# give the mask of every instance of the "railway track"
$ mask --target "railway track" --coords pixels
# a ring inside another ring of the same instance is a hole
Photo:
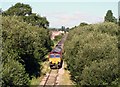
[[[49,73],[48,73],[44,79],[42,84],[40,84],[41,86],[39,87],[43,86],[41,87],[56,87],[54,86],[58,85],[58,80],[57,82],[58,78],[57,79],[58,75],[58,71],[60,70],[56,69],[51,69]]]
[[[60,76],[59,69],[51,69],[49,73],[47,74],[46,75],[43,79],[40,84],[40,87],[42,86],[43,87],[55,87],[59,85],[60,83],[59,78]],[[63,46],[68,34],[65,34],[63,38],[62,38],[60,42],[58,42],[59,45],[57,46],[61,46],[63,50]],[[57,51],[56,50],[56,52],[57,52]],[[57,68],[58,68],[58,67],[57,66]],[[58,75],[59,75],[59,76],[58,77]]]

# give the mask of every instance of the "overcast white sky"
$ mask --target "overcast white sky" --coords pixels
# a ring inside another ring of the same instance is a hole
[[[100,0],[98,3],[98,0],[61,0],[57,1],[53,0],[39,0],[41,1],[35,0],[19,0],[20,1],[19,2],[23,3],[28,4],[32,7],[33,11],[33,12],[37,13],[42,16],[46,16],[48,20],[50,23],[50,27],[55,27],[60,28],[62,26],[68,27],[72,27],[78,25],[82,22],[93,23],[103,22],[104,17],[107,11],[108,10],[112,10],[113,13],[116,18],[117,18],[118,14],[118,0]],[[18,2],[19,1],[18,0],[11,0],[12,1],[6,0],[1,0],[1,5],[3,10],[6,10],[13,5]]]

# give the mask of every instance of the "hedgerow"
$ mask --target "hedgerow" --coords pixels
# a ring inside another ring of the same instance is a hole
[[[69,72],[70,70],[71,75],[71,79],[76,82],[77,85],[117,85],[118,83],[119,74],[118,69],[118,41],[117,37],[118,33],[118,27],[116,24],[112,23],[102,23],[100,24],[89,25],[83,26],[84,27],[79,26],[70,31],[67,39],[64,46],[65,49],[64,58],[67,63]]]

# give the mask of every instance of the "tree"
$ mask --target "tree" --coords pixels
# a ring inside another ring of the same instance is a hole
[[[113,16],[113,14],[111,10],[108,10],[104,19],[105,22],[112,22],[117,23],[117,19]]]
[[[5,87],[13,85],[28,85],[29,83],[29,79],[33,78],[31,77],[36,77],[41,75],[41,63],[44,58],[44,57],[51,49],[51,45],[52,43],[50,39],[49,30],[33,26],[29,25],[29,24],[22,21],[21,17],[15,16],[4,16],[6,17],[2,17],[2,30],[3,28],[2,35],[2,56],[2,64],[4,68],[0,74],[0,76],[2,72],[2,83],[5,85],[2,87]]]
[[[32,13],[32,14],[28,16],[24,16],[23,19],[24,21],[33,25],[33,26],[37,26],[45,28],[48,28],[49,24],[49,23],[46,17],[40,17],[42,16],[35,14],[37,13]]]
[[[29,5],[21,3],[16,3],[15,5],[11,7],[6,11],[5,11],[1,14],[4,16],[10,15],[8,16],[12,15],[21,16],[30,15],[32,13],[32,9]]]
[[[83,26],[88,25],[87,23],[83,22],[79,24],[81,25],[79,26]]]
[[[32,12],[32,9],[29,5],[21,3],[16,3],[15,5],[11,7],[6,11],[5,10],[2,14],[3,16],[10,15],[11,17],[11,15],[24,16],[28,14],[29,16]]]
[[[61,29],[63,31],[65,31],[65,26],[62,26]]]
[[[61,30],[64,31],[66,34],[67,30],[64,25],[63,27],[62,25]]]
[[[113,18],[113,22],[116,24],[117,24],[117,20],[114,16]]]
[[[17,61],[16,61],[12,59],[9,61],[6,62],[8,63],[5,63],[3,67],[5,68],[2,70],[2,87],[12,86],[25,85],[29,85],[29,79],[28,74],[26,74],[24,67]]]
[[[23,20],[28,23],[34,26],[43,27],[44,28],[48,28],[49,24],[49,23],[46,17],[40,17],[42,16],[35,14],[37,13],[32,13],[32,9],[29,5],[21,3],[16,3],[15,5],[11,7],[6,11],[2,12],[2,15],[5,16],[22,16]]]
[[[118,33],[118,27],[117,25],[113,23],[109,23],[105,22],[105,23],[91,25],[82,27],[78,26],[70,31],[68,35],[67,39],[64,45],[64,54],[63,56],[67,64],[67,68],[70,72],[71,76],[71,78],[76,84],[81,86],[82,85],[97,85],[95,86],[102,85],[116,85],[117,87],[118,81],[119,75],[120,75],[118,71],[117,71],[119,67],[118,66],[118,44],[118,39],[116,33]]]

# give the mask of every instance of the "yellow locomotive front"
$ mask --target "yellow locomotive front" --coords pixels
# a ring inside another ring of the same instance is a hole
[[[49,57],[50,68],[60,68],[62,64],[62,49],[60,49],[58,50],[58,48],[55,48],[54,50],[50,52]],[[57,49],[57,50],[56,50],[56,49]]]

